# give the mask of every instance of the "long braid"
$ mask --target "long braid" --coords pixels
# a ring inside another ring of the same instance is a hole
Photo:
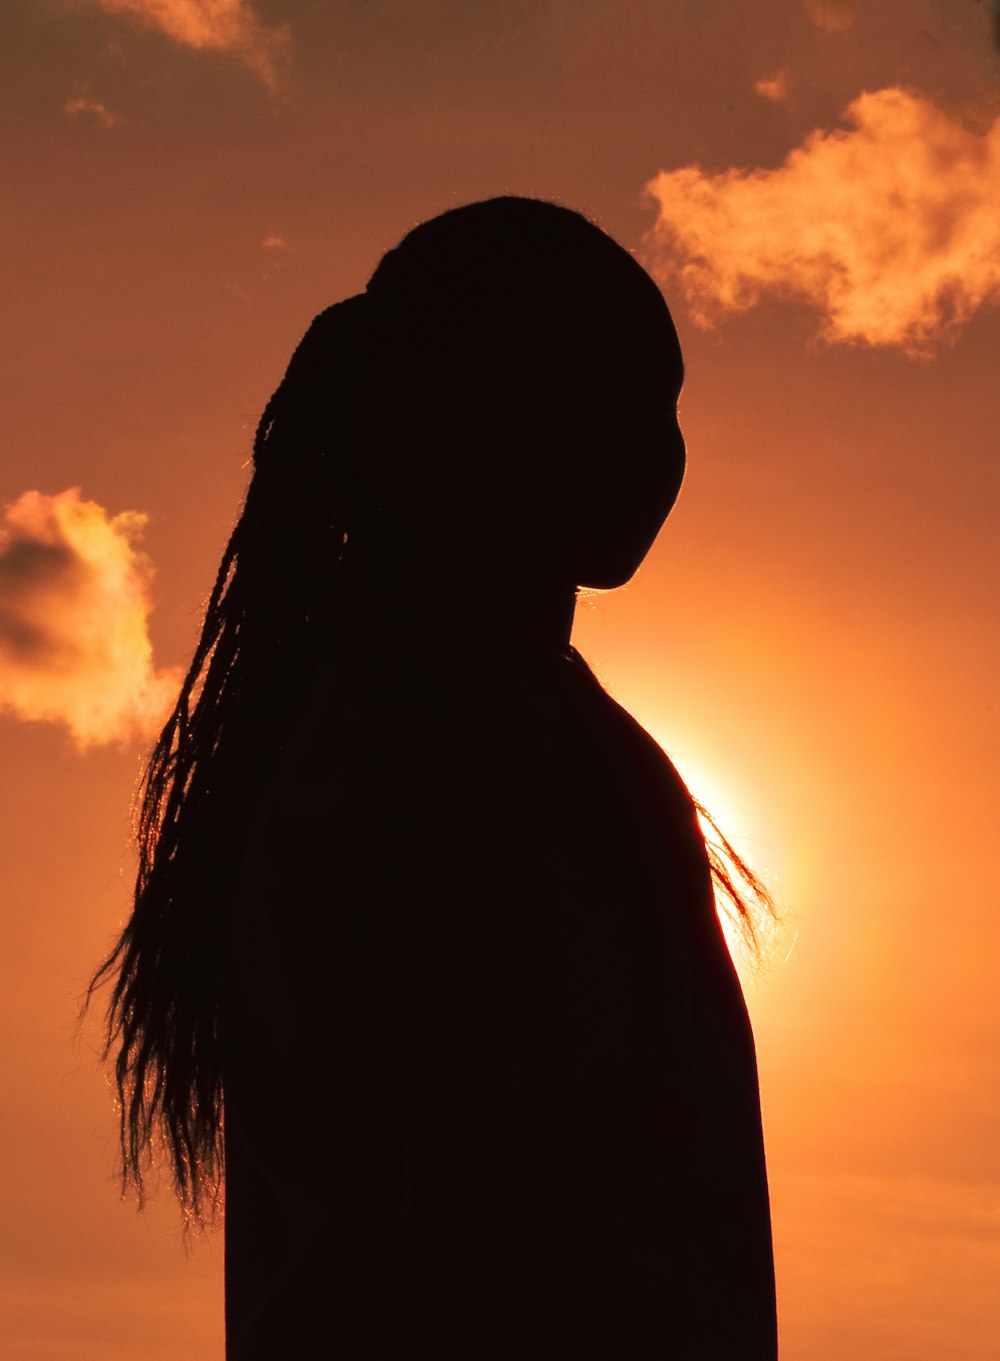
[[[179,695],[150,756],[137,794],[135,823],[139,860],[132,917],[90,983],[87,996],[114,975],[107,1019],[104,1056],[115,1050],[114,1076],[119,1098],[123,1189],[134,1184],[141,1200],[155,1134],[165,1144],[180,1204],[194,1221],[216,1207],[221,1184],[223,1112],[219,1024],[221,958],[231,878],[254,799],[293,717],[295,696],[307,682],[319,648],[309,594],[320,588],[314,568],[336,566],[347,525],[327,507],[323,526],[301,524],[302,515],[329,503],[320,492],[320,479],[330,482],[337,449],[325,459],[331,438],[331,373],[342,397],[356,385],[365,356],[362,298],[351,298],[321,313],[306,332],[258,423],[253,444],[254,470],[238,521],[228,541],[207,603],[201,634]],[[281,676],[256,685],[279,636],[283,663]]]

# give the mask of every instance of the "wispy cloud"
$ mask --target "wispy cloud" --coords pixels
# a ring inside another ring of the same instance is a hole
[[[783,70],[779,70],[773,77],[760,79],[755,82],[754,88],[756,92],[769,101],[776,103],[783,103],[787,97],[789,89],[789,83],[787,73]]]
[[[82,96],[68,99],[63,106],[63,112],[72,116],[87,115],[91,116],[101,123],[104,128],[108,130],[122,124],[124,120],[122,116],[112,111],[101,101]]]
[[[805,0],[805,9],[810,20],[817,28],[827,32],[844,32],[854,25],[857,15],[857,7],[853,0]]]
[[[241,59],[272,91],[279,85],[291,55],[291,37],[288,25],[266,25],[254,11],[251,0],[96,0],[107,13],[131,15],[182,44],[198,49],[212,49],[229,52]]]
[[[138,546],[147,516],[131,510],[112,516],[96,503],[82,498],[78,487],[53,495],[30,490],[4,508],[0,525],[0,708],[25,719],[65,723],[81,748],[149,732],[162,718],[181,681],[179,672],[154,669],[147,625],[151,607],[149,586],[153,568]]]
[[[934,341],[953,339],[979,306],[1000,299],[1000,117],[982,134],[970,130],[912,90],[892,86],[860,95],[844,111],[848,129],[814,131],[774,170],[731,169],[713,175],[696,165],[659,173],[644,189],[658,208],[658,219],[644,241],[650,267],[663,279],[677,280],[696,323],[708,327],[724,313],[752,308],[765,292],[809,302],[823,312],[822,336],[829,341],[900,347],[911,353],[928,353]]]

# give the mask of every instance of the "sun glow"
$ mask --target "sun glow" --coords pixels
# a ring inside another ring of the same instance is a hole
[[[761,880],[770,893],[775,893],[777,878],[772,851],[754,832],[754,821],[727,778],[718,774],[709,764],[682,757],[671,751],[670,758],[696,802],[709,816],[699,813],[699,821],[707,844],[719,854],[735,885],[749,900],[754,931],[760,943],[760,959],[755,959],[735,920],[735,910],[725,900],[725,893],[716,884],[716,906],[731,956],[741,972],[752,971],[764,964],[786,956],[790,952],[785,942],[786,928],[755,896],[738,867],[727,853],[716,830],[721,831],[751,872]]]

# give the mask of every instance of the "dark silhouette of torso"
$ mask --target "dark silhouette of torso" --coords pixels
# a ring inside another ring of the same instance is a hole
[[[771,1243],[754,1048],[742,993],[716,916],[709,865],[691,799],[661,748],[608,696],[577,655],[530,641],[491,640],[487,629],[423,636],[417,623],[399,632],[362,631],[318,675],[252,821],[233,910],[222,1026],[226,1068],[226,1293],[228,1361],[382,1361],[772,1361],[777,1352]]]

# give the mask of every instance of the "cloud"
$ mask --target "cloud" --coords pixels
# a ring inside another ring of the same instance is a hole
[[[82,499],[78,487],[52,495],[30,490],[4,508],[0,528],[0,707],[24,719],[65,723],[81,748],[149,733],[163,720],[180,684],[179,671],[155,671],[147,628],[151,607],[149,587],[153,567],[137,546],[147,517],[132,510],[111,516],[95,502]]]
[[[751,309],[765,292],[809,302],[823,312],[822,337],[829,341],[900,347],[912,354],[929,352],[933,341],[952,340],[977,308],[1000,297],[1000,116],[983,135],[968,129],[913,91],[893,86],[860,95],[845,110],[846,130],[814,131],[774,170],[730,169],[714,175],[695,165],[658,174],[644,189],[658,207],[658,219],[643,241],[649,266],[662,280],[677,280],[696,323],[709,328],[725,312]]]
[[[291,54],[290,30],[287,25],[265,25],[255,13],[250,0],[96,0],[104,11],[113,14],[129,14],[180,43],[198,49],[212,49],[229,52],[237,56],[258,75],[269,89],[277,89]]]
[[[779,70],[773,77],[760,79],[755,82],[754,88],[756,92],[771,102],[780,103],[786,99],[789,91],[789,83],[787,73],[783,70]]]
[[[805,0],[805,11],[814,26],[826,32],[844,32],[852,27],[857,18],[857,8],[853,0]]]
[[[72,116],[83,114],[93,115],[107,130],[124,123],[122,116],[108,109],[102,101],[96,100],[81,96],[69,99],[63,106],[63,112]]]

